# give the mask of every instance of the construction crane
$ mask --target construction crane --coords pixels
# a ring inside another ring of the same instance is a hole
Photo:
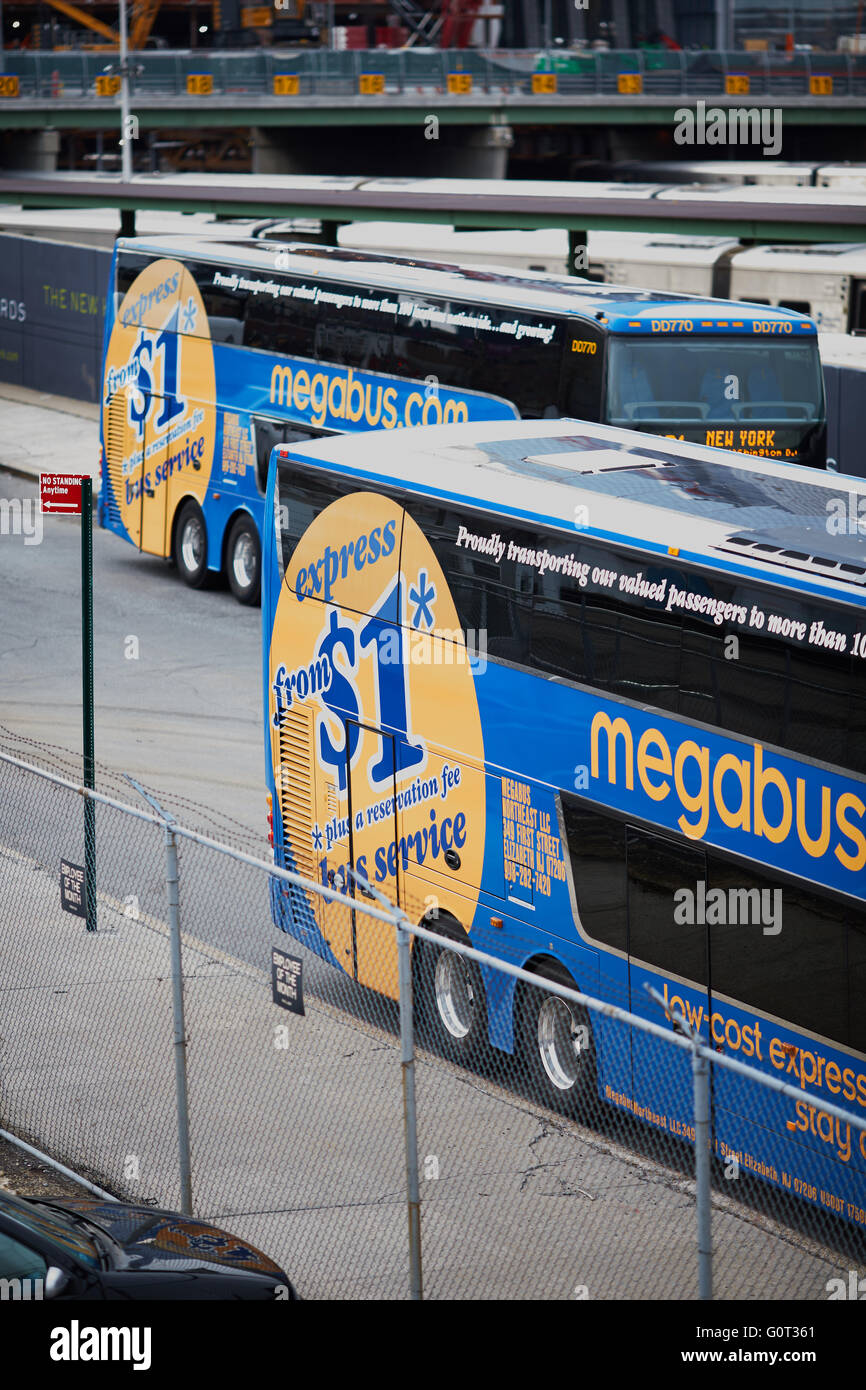
[[[162,0],[133,0],[131,11],[130,48],[134,50],[143,48],[152,31]],[[108,47],[119,47],[119,36],[117,31],[93,15],[66,0],[47,0],[48,6],[109,41]]]

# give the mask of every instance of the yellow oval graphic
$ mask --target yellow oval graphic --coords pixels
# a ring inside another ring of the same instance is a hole
[[[432,899],[469,929],[474,917],[484,860],[486,797],[483,739],[472,664],[450,591],[432,548],[416,523],[392,500],[375,493],[355,493],[326,506],[306,530],[294,552],[281,589],[270,645],[269,702],[273,765],[288,855],[301,872],[341,887],[349,863],[417,922]],[[386,929],[358,914],[352,941],[345,908],[310,904],[335,959],[362,982],[388,994],[396,994],[396,957]]]
[[[212,469],[216,428],[216,387],[212,345],[206,311],[196,283],[179,261],[164,259],[149,264],[134,280],[117,311],[107,347],[103,385],[103,427],[109,483],[128,537],[145,552],[166,556],[170,547],[171,520],[180,498],[190,496],[203,503]]]

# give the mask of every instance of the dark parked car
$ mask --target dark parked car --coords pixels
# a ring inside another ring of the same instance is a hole
[[[25,1199],[0,1191],[0,1299],[96,1299],[165,1300],[188,1299],[293,1300],[299,1297],[284,1271],[254,1246],[218,1228],[174,1212],[92,1198],[65,1198],[61,1201]]]

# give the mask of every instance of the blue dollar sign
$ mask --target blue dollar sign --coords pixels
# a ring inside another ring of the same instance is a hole
[[[317,655],[328,657],[332,673],[327,691],[323,692],[323,699],[330,710],[343,721],[347,717],[357,721],[359,714],[358,700],[352,683],[335,668],[334,651],[337,646],[342,647],[352,669],[355,664],[355,636],[350,626],[340,624],[338,613],[330,611],[330,630],[320,642]],[[360,734],[357,723],[351,723],[346,726],[346,745],[345,750],[334,747],[324,724],[320,725],[320,754],[323,764],[336,769],[340,791],[345,791],[347,784],[347,769],[354,755]]]
[[[129,402],[129,412],[130,422],[137,427],[139,438],[144,436],[144,424],[153,404],[151,395],[152,381],[144,362],[145,355],[150,358],[153,346],[142,331],[140,338],[132,354],[131,362],[137,362],[138,370],[135,379],[135,391],[130,393]],[[135,394],[140,393],[140,406],[138,402],[139,396]]]

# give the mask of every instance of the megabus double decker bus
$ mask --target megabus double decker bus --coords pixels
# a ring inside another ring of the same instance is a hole
[[[259,598],[266,462],[274,445],[332,433],[499,419],[576,417],[819,467],[826,462],[823,382],[814,323],[795,312],[601,285],[584,280],[400,260],[365,252],[252,241],[228,242],[143,238],[117,241],[106,318],[102,400],[102,476],[99,522],[145,553],[173,558],[184,581],[196,588],[222,572],[241,603]]]
[[[545,1102],[570,1113],[598,1097],[676,1136],[693,1139],[691,1059],[653,1038],[461,958],[448,943],[467,940],[504,961],[623,1006],[664,1026],[681,1011],[711,1046],[861,1117],[866,1114],[866,530],[866,482],[577,421],[473,424],[279,446],[271,457],[263,600],[263,672],[266,758],[276,863],[315,881],[347,888],[355,871],[444,939],[413,945],[418,1021],[452,1057],[477,1057],[491,1049],[517,1058]],[[714,1068],[712,1102],[714,1152],[866,1229],[866,1130]],[[378,923],[272,880],[274,923],[363,986],[397,997],[396,945]]]

